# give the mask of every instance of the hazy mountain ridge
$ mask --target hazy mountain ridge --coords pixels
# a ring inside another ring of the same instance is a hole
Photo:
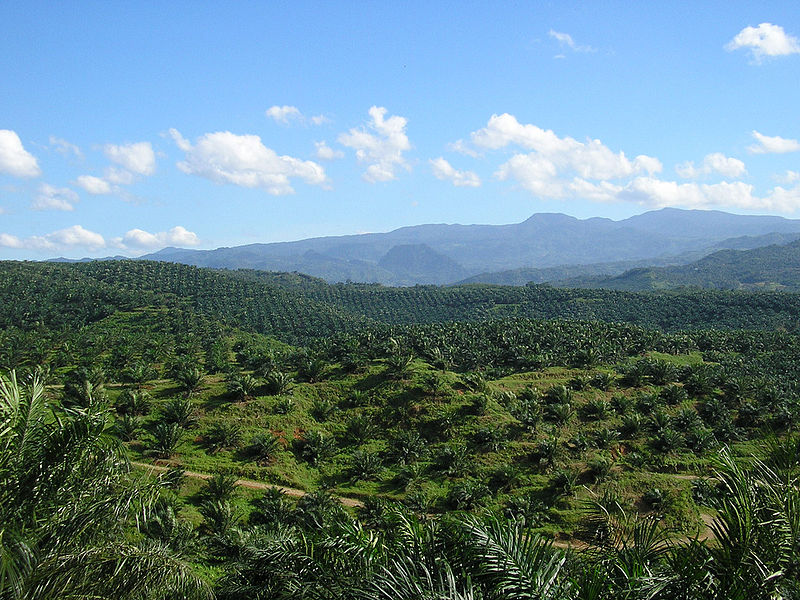
[[[759,289],[793,291],[800,291],[800,239],[784,245],[772,245],[745,250],[729,249],[720,250],[698,260],[685,265],[665,267],[654,267],[633,269],[612,277],[579,277],[563,280],[557,284],[568,287],[603,288],[630,291],[660,290],[682,287],[693,287],[723,289]]]
[[[753,238],[738,244],[759,244],[757,236],[767,236],[760,245],[774,243],[777,235],[800,234],[800,221],[778,217],[734,215],[718,211],[692,211],[667,208],[618,221],[602,218],[579,219],[558,213],[538,213],[521,223],[505,225],[456,225],[434,224],[404,227],[390,232],[304,239],[299,241],[248,245],[207,250],[168,248],[140,258],[217,268],[298,271],[333,282],[353,281],[391,285],[452,284],[480,274],[519,269],[547,269],[569,265],[581,266],[616,263],[610,270],[565,272],[565,277],[620,273],[633,266],[687,262],[719,249],[719,242],[742,236]]]
[[[552,283],[558,285],[565,282],[570,285],[580,282],[583,278],[590,278],[593,283],[603,278],[612,277],[636,269],[685,265],[693,262],[720,250],[747,250],[770,245],[781,245],[789,243],[799,238],[800,233],[771,233],[759,236],[743,236],[727,239],[700,250],[687,252],[679,255],[647,259],[578,265],[565,265],[543,268],[522,268],[504,271],[484,273],[467,278],[456,284],[480,283],[517,286],[532,283]]]

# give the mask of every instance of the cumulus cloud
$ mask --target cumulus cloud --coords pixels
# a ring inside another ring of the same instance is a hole
[[[471,171],[460,171],[455,169],[446,159],[440,157],[429,161],[434,175],[441,180],[448,180],[452,182],[454,186],[461,187],[479,187],[481,183],[479,176],[475,173]]]
[[[0,246],[11,248],[42,250],[54,250],[74,248],[87,248],[93,250],[105,247],[107,243],[101,234],[86,229],[78,224],[74,226],[58,230],[42,236],[33,236],[23,239],[7,233],[0,233]]]
[[[511,146],[533,151],[527,154],[517,153],[497,169],[495,176],[501,180],[514,179],[525,189],[538,195],[554,198],[563,198],[569,195],[569,180],[574,177],[590,180],[615,180],[643,173],[652,174],[660,172],[663,167],[657,158],[642,154],[630,160],[623,152],[614,152],[597,139],[582,142],[569,137],[560,137],[551,130],[545,130],[531,124],[521,124],[512,114],[492,115],[485,127],[471,134],[472,146],[483,149],[495,150]]]
[[[791,170],[787,170],[786,172],[776,176],[774,178],[778,183],[785,184],[792,184],[800,181],[800,172]]]
[[[748,151],[754,154],[777,153],[787,153],[800,151],[800,143],[798,140],[785,138],[778,136],[766,136],[754,130],[751,135],[756,139],[757,143],[748,147]]]
[[[307,117],[295,106],[285,105],[281,106],[275,105],[265,111],[266,116],[276,122],[285,125],[289,125],[291,121],[318,126],[329,122],[329,118],[324,115],[318,115]]]
[[[393,116],[386,118],[387,108],[374,106],[369,109],[369,114],[371,119],[365,128],[352,128],[349,132],[340,134],[338,139],[339,143],[356,151],[356,156],[359,162],[367,165],[367,169],[362,176],[365,180],[372,183],[394,180],[398,168],[411,169],[402,154],[412,148],[405,131],[407,123],[406,119],[400,116]]]
[[[44,239],[47,245],[52,244],[59,246],[69,247],[74,246],[83,246],[93,248],[105,247],[105,240],[101,234],[88,230],[79,225],[74,226],[56,231],[38,239]]]
[[[567,47],[576,52],[596,52],[596,49],[590,46],[577,44],[569,34],[555,31],[551,29],[548,35],[558,41],[561,47]],[[557,58],[564,58],[564,55],[557,55]]]
[[[79,147],[63,139],[51,135],[49,138],[50,147],[60,154],[67,156],[73,156],[77,158],[83,158],[83,154]]]
[[[135,174],[147,176],[151,175],[155,172],[156,164],[156,157],[150,142],[139,142],[137,143],[118,145],[108,144],[104,146],[104,151],[107,157],[113,162],[117,163],[130,172]]]
[[[22,240],[16,236],[10,234],[4,233],[0,233],[0,246],[4,247],[11,248],[19,249],[24,247]]]
[[[41,175],[41,170],[38,165],[37,159],[25,149],[19,137],[15,131],[3,129],[0,129],[0,172],[8,174],[16,177],[29,178],[36,177]]]
[[[38,192],[32,203],[31,208],[38,210],[53,210],[70,211],[74,210],[73,204],[79,200],[78,194],[69,188],[58,188],[43,182],[39,188]]]
[[[746,168],[744,162],[738,159],[727,157],[721,153],[710,153],[704,158],[701,165],[695,166],[693,162],[689,161],[676,166],[676,172],[680,177],[688,179],[693,179],[712,174],[717,174],[727,177],[740,177],[746,173]]]
[[[751,184],[739,181],[709,184],[681,183],[643,176],[635,178],[624,185],[618,185],[607,182],[596,183],[577,179],[567,185],[576,197],[581,197],[600,202],[632,202],[651,208],[659,208],[669,206],[678,206],[693,209],[730,208],[791,213],[800,210],[800,185],[790,189],[777,186],[763,196],[757,196]]]
[[[636,178],[619,195],[619,199],[635,201],[641,204],[658,207],[675,205],[693,208],[733,207],[742,209],[775,211],[787,213],[796,211],[800,206],[800,190],[796,188],[792,190],[776,187],[763,197],[757,196],[752,185],[742,182],[722,182],[714,184],[677,183],[649,178]]]
[[[87,192],[94,195],[100,195],[109,194],[113,191],[111,186],[108,181],[98,177],[90,175],[82,175],[77,177],[75,183]]]
[[[134,181],[134,176],[130,171],[112,166],[105,169],[104,180],[109,183],[121,185],[131,185]]]
[[[343,158],[344,154],[341,150],[337,150],[329,147],[325,141],[315,142],[316,154],[316,158],[323,160],[333,160]]]
[[[275,105],[266,110],[266,115],[277,122],[287,124],[293,119],[301,119],[302,115],[300,111],[297,107],[287,105],[281,106]]]
[[[111,238],[107,241],[102,235],[87,229],[78,224],[68,228],[62,229],[40,236],[32,236],[25,238],[6,233],[0,233],[0,246],[10,248],[53,251],[74,249],[95,250],[102,248],[112,247],[127,251],[147,250],[167,246],[197,246],[201,242],[196,234],[181,226],[176,226],[164,232],[151,233],[141,229],[131,229],[121,237]]]
[[[724,48],[728,51],[733,51],[744,48],[750,51],[753,62],[758,63],[762,62],[764,58],[771,58],[800,53],[800,41],[795,37],[787,34],[781,26],[768,23],[761,23],[756,27],[748,26],[741,30]]]
[[[181,226],[176,226],[165,232],[152,233],[139,229],[134,229],[127,231],[123,237],[114,240],[115,245],[121,248],[132,249],[150,249],[168,246],[197,246],[200,242],[198,236],[194,233]]]
[[[177,163],[178,168],[185,173],[200,176],[219,183],[228,183],[249,188],[262,188],[272,195],[290,194],[294,192],[290,182],[291,178],[299,178],[312,185],[322,185],[328,182],[323,166],[311,161],[305,161],[289,156],[280,156],[273,150],[264,146],[259,136],[253,135],[238,135],[227,131],[204,134],[193,146],[176,129],[171,129],[170,134],[179,148],[185,152],[185,160]]]
[[[458,140],[455,142],[449,143],[447,146],[449,150],[473,157],[478,157],[479,153],[467,143],[462,140]]]

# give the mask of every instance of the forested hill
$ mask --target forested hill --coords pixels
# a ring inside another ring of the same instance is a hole
[[[785,245],[773,245],[747,250],[721,250],[687,265],[633,269],[615,277],[588,277],[565,280],[559,284],[574,287],[600,287],[611,289],[634,291],[667,289],[685,286],[720,289],[748,289],[800,291],[800,239]]]
[[[118,311],[151,306],[165,307],[193,311],[249,331],[265,333],[293,341],[332,334],[366,325],[365,319],[327,304],[316,301],[289,287],[264,283],[236,276],[228,272],[172,264],[130,261],[101,261],[71,264],[16,262],[0,262],[0,327],[70,329],[90,324]]]
[[[484,321],[515,317],[546,319],[564,318],[627,323],[670,331],[693,328],[763,329],[796,331],[800,320],[800,296],[778,292],[760,293],[709,291],[638,293],[593,289],[562,289],[545,286],[510,287],[496,286],[415,287],[393,288],[362,284],[330,284],[301,275],[246,271],[219,271],[166,263],[135,261],[96,262],[71,264],[0,262],[0,326],[33,329],[42,325],[50,329],[75,328],[101,319],[119,310],[157,306],[184,308],[251,332],[268,334],[292,342],[384,325],[401,325],[455,321]]]

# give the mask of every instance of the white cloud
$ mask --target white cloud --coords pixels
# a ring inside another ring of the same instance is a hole
[[[79,225],[74,226],[56,231],[45,236],[48,244],[52,243],[58,246],[83,246],[93,248],[105,247],[105,241],[103,236],[98,233],[88,230]]]
[[[320,142],[315,142],[316,152],[316,158],[323,160],[332,160],[339,159],[344,157],[344,152],[330,148],[324,140]]]
[[[775,153],[787,153],[800,151],[800,141],[793,139],[783,138],[779,136],[766,136],[754,130],[752,135],[758,143],[748,147],[748,151],[754,154]]]
[[[266,116],[276,122],[287,125],[294,121],[304,124],[310,124],[316,126],[322,125],[331,122],[329,118],[322,114],[309,117],[306,117],[297,107],[288,105],[279,106],[275,105],[265,111]]]
[[[302,120],[302,115],[300,111],[297,107],[287,105],[281,106],[275,105],[266,110],[266,116],[280,123],[287,124],[293,119]]]
[[[790,55],[800,53],[800,42],[796,37],[786,34],[783,27],[769,23],[761,23],[756,27],[748,26],[741,30],[725,47],[728,52],[743,48],[749,49],[754,62],[759,63],[765,58]]]
[[[721,153],[712,153],[705,156],[703,162],[700,166],[695,166],[693,162],[689,161],[676,166],[676,171],[679,176],[683,178],[692,179],[712,174],[718,174],[727,177],[740,177],[746,173],[746,168],[744,162],[735,158],[727,157]]]
[[[449,150],[453,151],[469,156],[474,157],[478,157],[479,153],[466,143],[462,140],[457,140],[456,142],[450,143],[447,146]]]
[[[79,225],[74,226],[52,232],[43,236],[33,236],[21,239],[16,236],[0,232],[0,246],[41,250],[50,250],[65,249],[77,247],[95,250],[106,246],[105,239],[100,234],[86,229]]]
[[[149,141],[129,144],[119,145],[107,144],[104,148],[105,155],[112,161],[120,165],[132,173],[140,175],[151,175],[155,172],[156,162],[155,154]]]
[[[461,187],[478,187],[482,184],[477,174],[471,171],[462,171],[456,170],[443,156],[429,161],[434,175],[441,180],[450,180],[454,186]]]
[[[129,231],[120,239],[113,240],[117,246],[123,248],[148,249],[157,248],[167,246],[195,246],[199,245],[200,241],[197,235],[181,226],[177,226],[165,232],[152,233],[139,229],[133,229]]]
[[[788,170],[784,173],[776,176],[773,178],[779,183],[789,185],[800,181],[800,172],[796,171]]]
[[[289,156],[279,156],[271,149],[264,146],[259,136],[253,135],[237,135],[227,131],[206,134],[199,138],[194,146],[190,143],[175,129],[171,129],[170,134],[180,149],[185,152],[185,160],[177,163],[178,168],[185,173],[201,176],[219,183],[228,183],[249,188],[262,188],[272,195],[290,194],[294,192],[289,178],[299,178],[312,185],[322,185],[328,182],[323,166],[311,161],[305,161]]]
[[[73,203],[79,200],[78,194],[69,188],[57,188],[44,182],[40,187],[37,195],[32,202],[31,208],[38,210],[55,210],[70,211],[74,210]]]
[[[372,183],[392,180],[396,178],[396,172],[398,168],[410,169],[402,153],[411,149],[411,145],[405,131],[407,120],[399,116],[393,116],[386,118],[387,108],[374,106],[369,109],[371,121],[367,124],[367,128],[353,128],[347,133],[340,134],[338,139],[339,143],[356,151],[356,156],[359,162],[367,164],[367,168],[362,177],[367,181]]]
[[[0,233],[0,246],[10,248],[15,248],[19,249],[25,247],[21,239],[16,236],[10,234],[4,233]]]
[[[105,182],[122,185],[131,185],[134,181],[134,175],[129,171],[112,166],[106,169],[104,178]]]
[[[561,198],[565,196],[565,186],[567,182],[558,178],[558,170],[552,161],[542,157],[538,157],[534,154],[527,155],[517,154],[500,166],[494,176],[501,180],[514,179],[526,190],[536,195],[551,198]]]
[[[711,184],[681,183],[648,177],[638,177],[624,185],[615,185],[608,182],[593,183],[576,179],[567,186],[574,196],[601,202],[632,202],[652,208],[675,206],[698,209],[727,208],[792,213],[800,210],[800,185],[790,189],[775,187],[762,197],[755,195],[753,185],[738,181]]]
[[[663,167],[657,158],[645,155],[640,155],[631,160],[622,152],[614,152],[597,139],[581,142],[569,137],[561,138],[551,130],[545,130],[531,124],[521,124],[512,114],[492,115],[486,127],[472,133],[471,140],[475,147],[493,150],[514,146],[533,151],[527,154],[516,154],[498,168],[494,176],[502,180],[515,179],[525,189],[541,196],[555,198],[570,196],[569,181],[572,177],[591,180],[612,180],[625,178],[642,173],[653,174],[661,171]]]
[[[52,148],[56,150],[56,152],[65,156],[73,156],[77,158],[83,158],[83,154],[79,147],[63,139],[51,135],[49,138],[49,143]]]
[[[75,183],[87,192],[94,195],[99,195],[110,194],[112,191],[112,187],[106,180],[90,175],[82,175],[77,177]]]
[[[133,229],[129,231],[122,237],[112,238],[107,242],[101,234],[86,229],[78,224],[68,228],[62,229],[40,236],[31,236],[27,238],[22,238],[6,233],[0,233],[0,246],[11,248],[52,251],[77,248],[92,250],[109,247],[114,247],[124,250],[143,250],[157,248],[171,245],[178,246],[197,246],[201,242],[196,234],[181,226],[176,226],[165,232],[152,233],[139,229]]]
[[[0,173],[5,173],[13,176],[27,178],[36,177],[42,174],[35,157],[24,149],[23,145],[17,133],[11,130],[0,129]]]
[[[576,52],[596,52],[596,49],[586,45],[577,45],[569,33],[557,32],[551,29],[549,32],[549,37],[556,39],[561,47],[567,47]],[[554,58],[564,58],[564,54],[558,55]]]
[[[800,185],[785,188],[777,186],[762,195],[757,195],[753,185],[740,181],[724,181],[710,184],[684,183],[659,179],[653,175],[663,170],[661,162],[653,157],[641,155],[631,160],[622,152],[613,152],[598,140],[578,141],[570,137],[561,138],[552,131],[519,122],[511,114],[493,115],[485,127],[472,133],[470,145],[459,143],[460,147],[493,150],[515,147],[533,151],[514,154],[497,168],[495,175],[498,180],[514,180],[522,188],[540,197],[567,200],[587,200],[595,202],[632,202],[649,207],[680,206],[688,208],[733,208],[771,212],[792,213],[800,211]],[[713,152],[705,157],[700,165],[689,162],[675,166],[677,174],[688,178],[716,174],[728,178],[737,178],[747,173],[744,161]],[[800,144],[795,140],[769,137],[753,132],[759,145],[751,148],[751,152],[784,152],[800,150]],[[790,170],[779,181],[789,186],[800,181],[800,175]]]

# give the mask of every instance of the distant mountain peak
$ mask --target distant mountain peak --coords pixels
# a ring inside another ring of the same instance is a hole
[[[720,248],[714,245],[728,239],[747,236],[769,240],[768,234],[800,233],[800,221],[779,217],[738,215],[716,211],[665,208],[616,221],[600,217],[581,219],[558,212],[535,213],[521,223],[501,225],[460,225],[434,224],[403,227],[389,232],[313,238],[291,242],[259,243],[213,250],[195,250],[170,247],[140,258],[169,261],[215,268],[244,268],[277,271],[298,271],[333,282],[342,281],[376,282],[391,285],[412,285],[416,283],[448,284],[482,273],[493,273],[518,269],[548,269],[570,265],[578,266],[603,263],[626,264],[675,264],[674,258],[691,254],[695,259]]]

